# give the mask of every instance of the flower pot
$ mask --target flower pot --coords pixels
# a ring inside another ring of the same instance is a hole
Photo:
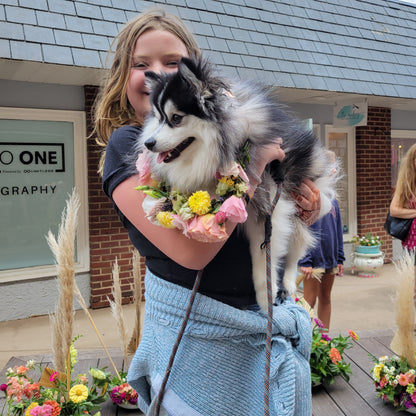
[[[376,254],[380,252],[380,246],[382,245],[372,246],[366,246],[356,245],[355,248],[355,252],[359,253],[368,254]]]
[[[122,403],[118,404],[119,407],[129,410],[138,410],[138,408],[137,404],[135,405],[128,403]]]

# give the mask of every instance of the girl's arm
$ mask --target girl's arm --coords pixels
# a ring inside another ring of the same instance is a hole
[[[390,207],[390,216],[406,219],[416,218],[416,209],[413,209],[400,207],[399,203],[399,199],[398,195],[395,194],[391,202]]]
[[[182,266],[190,269],[199,270],[205,267],[215,256],[224,244],[226,240],[216,243],[204,243],[188,238],[177,229],[168,229],[154,224],[147,219],[142,207],[143,200],[147,196],[143,193],[134,189],[138,184],[139,175],[137,174],[119,184],[113,191],[113,200],[121,211],[129,220],[145,237],[162,251],[166,255],[174,261]],[[226,226],[227,233],[229,236],[237,224],[227,221]]]

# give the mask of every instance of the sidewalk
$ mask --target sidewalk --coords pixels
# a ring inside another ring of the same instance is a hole
[[[343,277],[336,277],[332,294],[332,315],[330,333],[345,333],[349,329],[353,329],[359,335],[363,332],[378,329],[390,329],[395,328],[395,307],[393,298],[395,294],[397,273],[392,264],[386,264],[381,268],[379,277],[373,278],[364,278],[353,275],[347,270]],[[30,355],[51,352],[51,340],[49,319],[48,315],[19,320],[0,322],[0,368],[1,370],[12,356]],[[116,324],[109,308],[89,310],[107,348],[121,348],[121,343]],[[76,343],[77,350],[98,350],[102,348],[98,338],[91,324],[84,311],[75,311],[74,326],[74,336],[79,334],[83,336]],[[127,320],[132,326],[134,321],[134,305],[125,305],[123,309]],[[128,330],[130,335],[132,329],[131,326]]]

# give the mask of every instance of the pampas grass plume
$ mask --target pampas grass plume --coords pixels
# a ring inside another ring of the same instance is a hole
[[[75,275],[74,261],[75,249],[75,241],[77,222],[77,217],[80,204],[79,197],[74,189],[66,203],[66,207],[63,212],[57,238],[56,240],[51,231],[48,232],[47,241],[54,255],[57,265],[58,291],[59,292],[55,315],[51,316],[52,330],[52,347],[54,355],[54,359],[55,369],[59,372],[65,372],[65,363],[69,354],[70,345],[72,341],[73,333],[73,325],[74,313],[73,306]]]
[[[132,261],[133,267],[133,280],[134,284],[133,288],[135,303],[135,321],[132,335],[130,341],[128,345],[128,352],[131,356],[135,353],[140,342],[141,336],[141,332],[143,316],[142,311],[142,278],[140,260],[140,255],[136,248],[133,252],[133,257]]]
[[[122,307],[122,299],[121,284],[119,276],[119,268],[117,259],[116,258],[113,268],[113,287],[112,292],[114,301],[110,300],[107,296],[108,301],[109,301],[113,316],[116,321],[119,332],[121,337],[124,361],[124,366],[128,368],[129,359],[127,349],[128,344],[124,313]]]
[[[396,295],[396,317],[397,329],[390,346],[395,353],[406,358],[410,367],[414,368],[416,364],[415,359],[415,349],[414,332],[415,318],[414,295],[414,262],[413,257],[406,251],[399,260],[394,263],[398,272],[399,278]]]

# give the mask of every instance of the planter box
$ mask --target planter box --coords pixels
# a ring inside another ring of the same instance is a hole
[[[363,246],[357,245],[355,248],[355,252],[359,253],[368,254],[376,254],[380,252],[380,245],[376,246]]]

